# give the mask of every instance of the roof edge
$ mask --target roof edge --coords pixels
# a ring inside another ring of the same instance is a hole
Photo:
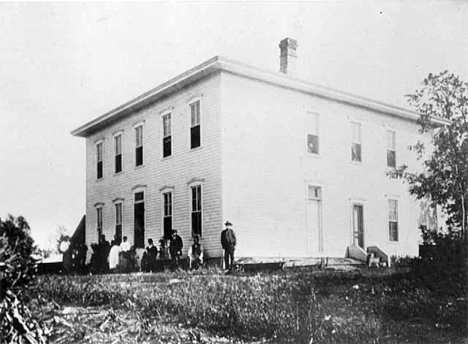
[[[179,88],[182,84],[199,79],[216,71],[221,70],[248,78],[295,90],[340,102],[415,121],[421,116],[418,112],[413,111],[375,100],[306,81],[302,79],[281,73],[262,69],[240,62],[220,56],[216,56],[208,60],[169,80],[158,86],[79,127],[71,132],[73,136],[86,137],[100,125],[123,116],[130,111],[156,99],[161,96]],[[446,125],[451,122],[443,118],[432,117],[431,119],[435,125]]]

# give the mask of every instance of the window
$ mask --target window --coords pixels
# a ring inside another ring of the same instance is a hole
[[[119,134],[114,137],[115,158],[115,173],[118,173],[122,171],[122,136],[123,135]]]
[[[321,200],[321,187],[315,186],[308,186],[308,199],[311,200]]]
[[[394,131],[388,130],[387,133],[387,166],[390,167],[396,167],[396,132]]]
[[[135,156],[136,158],[135,162],[136,166],[139,166],[143,165],[143,126],[141,125],[136,127],[135,128],[135,135],[136,143]]]
[[[100,142],[96,144],[97,160],[97,179],[101,179],[103,176],[103,144],[104,143]]]
[[[115,206],[115,232],[116,236],[120,239],[122,238],[122,203],[116,203]]]
[[[352,142],[351,151],[352,161],[357,162],[362,162],[361,150],[362,142],[362,130],[361,125],[360,123],[352,122]]]
[[[170,238],[172,230],[172,192],[167,192],[163,193],[163,225],[164,237],[166,238]]]
[[[202,210],[201,185],[191,187],[191,222],[192,236],[196,235],[201,236],[202,234]]]
[[[162,117],[163,125],[163,157],[167,157],[172,155],[171,131],[171,113],[167,114]]]
[[[389,241],[396,242],[399,240],[398,235],[398,201],[393,199],[388,199],[388,210],[389,232]]]
[[[144,248],[145,242],[144,243],[145,235],[145,205],[144,192],[142,191],[140,192],[135,192],[134,195],[134,246],[138,248]]]
[[[307,151],[309,154],[313,154],[318,155],[319,153],[319,115],[316,113],[308,113],[307,116]]]
[[[200,101],[197,101],[190,104],[191,122],[190,141],[191,149],[193,149],[201,146],[201,136],[200,129],[201,131],[200,112]]]
[[[97,226],[98,238],[100,237],[103,232],[103,216],[102,212],[103,208],[102,207],[98,207],[96,208],[97,222],[96,220]]]

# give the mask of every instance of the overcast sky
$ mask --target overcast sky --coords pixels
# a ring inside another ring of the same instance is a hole
[[[206,2],[192,3],[0,3],[0,217],[9,213],[25,216],[32,228],[33,237],[41,246],[51,239],[58,225],[64,225],[72,234],[85,212],[85,140],[70,135],[70,131],[186,70],[216,55],[221,55],[277,72],[279,68],[279,41],[287,36],[298,40],[298,75],[310,81],[401,106],[407,106],[403,95],[414,91],[428,73],[449,70],[468,81],[468,2],[446,1],[405,2],[401,1],[367,2],[341,2],[321,1],[305,3],[210,3]]]

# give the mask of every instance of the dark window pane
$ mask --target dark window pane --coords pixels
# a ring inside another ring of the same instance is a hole
[[[122,155],[116,155],[115,158],[115,173],[118,173],[122,171]]]
[[[390,241],[398,241],[398,223],[396,222],[389,222],[389,237]]]
[[[319,137],[316,135],[307,134],[307,147],[308,153],[313,154],[319,154]]]
[[[115,233],[118,239],[121,240],[122,236],[122,225],[116,225]]]
[[[138,192],[136,193],[135,194],[135,202],[144,200],[144,192]]]
[[[171,237],[172,227],[172,217],[170,216],[166,217],[164,217],[164,224],[163,222],[164,228],[164,236],[167,240],[168,239]]]
[[[144,203],[138,203],[134,205],[134,246],[138,248],[144,248],[145,224],[145,218],[144,211],[145,213]]]
[[[391,150],[387,150],[387,166],[390,167],[396,167],[396,152]]]
[[[202,235],[202,231],[201,212],[196,212],[192,213],[192,236],[196,235],[200,236]]]
[[[352,146],[352,161],[361,162],[361,144],[353,143]]]
[[[97,179],[99,179],[103,177],[103,165],[102,161],[101,161],[97,163]]]
[[[139,166],[143,164],[143,146],[141,146],[136,148],[136,166]]]
[[[163,139],[163,157],[166,157],[171,155],[172,154],[171,149],[171,136],[168,136]]]
[[[200,125],[198,125],[196,126],[191,128],[191,149],[196,148],[200,146]]]

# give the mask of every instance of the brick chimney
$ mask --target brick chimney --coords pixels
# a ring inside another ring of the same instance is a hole
[[[286,38],[281,41],[279,45],[280,49],[280,72],[290,75],[296,75],[297,55],[297,49],[298,45],[296,40],[291,38]]]

